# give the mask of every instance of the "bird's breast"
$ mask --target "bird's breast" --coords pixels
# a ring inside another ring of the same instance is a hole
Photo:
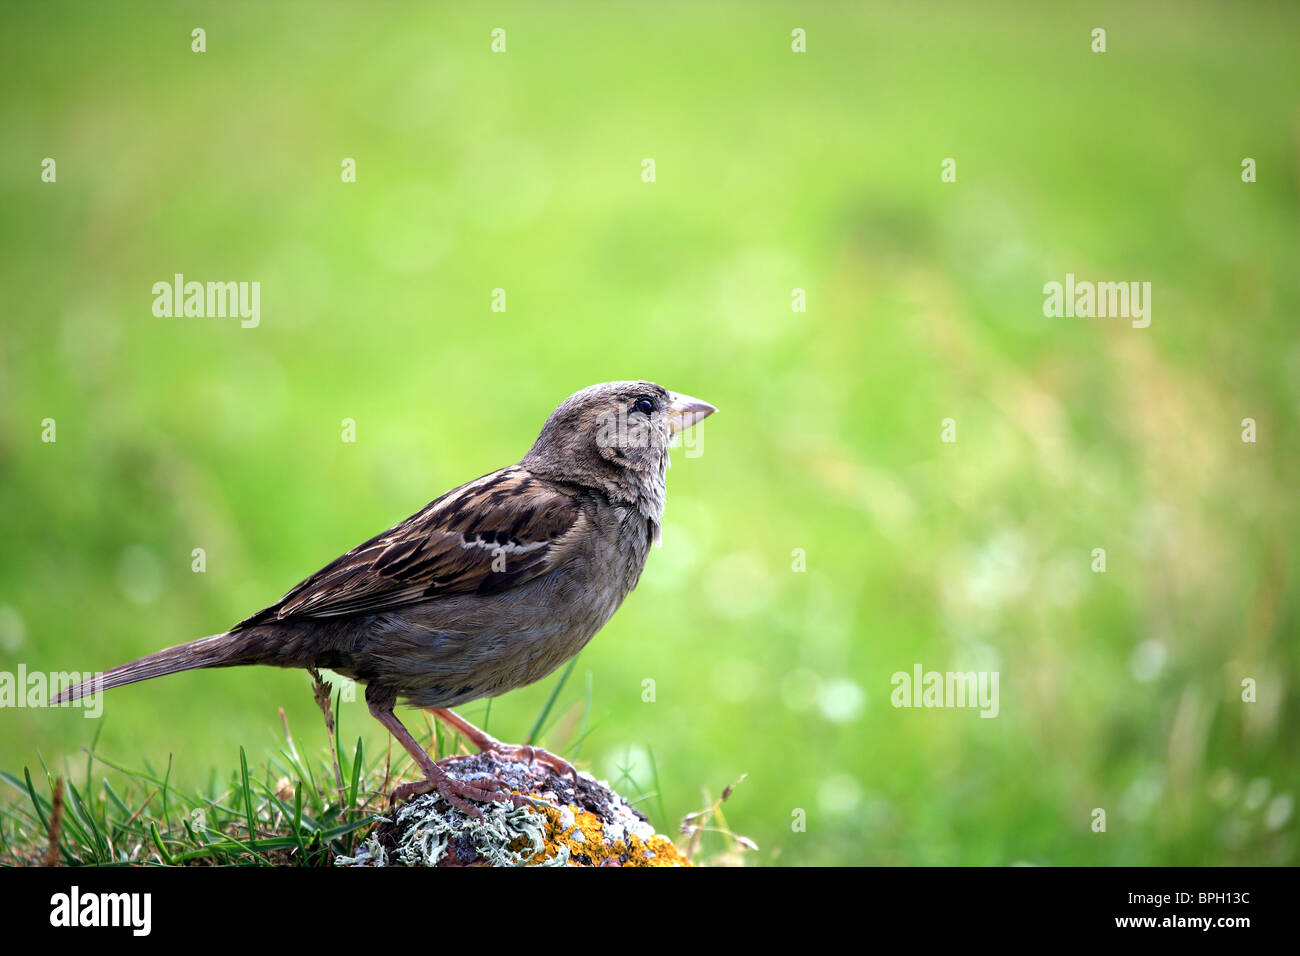
[[[608,506],[592,510],[589,532],[570,549],[563,562],[547,573],[494,595],[466,595],[429,602],[388,614],[369,640],[368,656],[378,667],[375,679],[395,687],[402,695],[423,706],[448,707],[483,697],[495,696],[542,679],[581,650],[607,622],[639,580],[654,530],[635,510]]]

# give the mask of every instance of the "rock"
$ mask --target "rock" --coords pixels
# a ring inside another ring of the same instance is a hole
[[[687,866],[691,863],[664,835],[656,833],[645,817],[608,786],[583,772],[576,781],[544,764],[501,759],[491,753],[451,759],[442,766],[461,780],[492,776],[508,784],[512,791],[532,797],[532,805],[520,807],[501,802],[480,804],[483,816],[477,819],[449,803],[436,792],[416,797],[376,819],[376,825],[354,856],[334,859],[337,866]]]

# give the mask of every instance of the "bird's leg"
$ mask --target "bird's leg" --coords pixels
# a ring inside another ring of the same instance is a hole
[[[482,817],[482,812],[465,801],[472,800],[487,802],[511,801],[517,806],[526,803],[526,798],[510,793],[500,781],[482,782],[458,779],[451,776],[435,762],[405,728],[393,712],[391,702],[371,700],[368,692],[367,697],[371,714],[384,725],[411,755],[425,775],[423,780],[399,785],[390,797],[390,806],[416,795],[435,790],[448,802],[474,817]]]
[[[578,779],[578,772],[568,761],[544,749],[528,745],[513,745],[503,743],[464,719],[449,709],[432,709],[435,716],[458,732],[482,752],[490,752],[504,759],[523,760],[530,762],[536,761],[547,765],[562,775],[571,775],[576,783]]]

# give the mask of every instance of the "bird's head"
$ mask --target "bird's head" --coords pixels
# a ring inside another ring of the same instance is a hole
[[[640,505],[657,522],[662,514],[664,477],[668,462],[668,448],[674,436],[717,410],[709,403],[671,391],[648,381],[625,381],[594,385],[572,394],[551,413],[532,449],[520,464],[538,473],[603,489],[612,497]]]

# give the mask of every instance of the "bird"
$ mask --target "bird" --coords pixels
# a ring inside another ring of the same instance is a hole
[[[717,411],[713,405],[647,381],[616,381],[584,387],[561,402],[547,418],[535,442],[520,461],[448,491],[405,520],[347,552],[295,586],[278,601],[220,633],[160,651],[110,669],[61,692],[55,703],[156,677],[194,669],[254,665],[331,670],[364,685],[368,710],[412,756],[424,778],[395,788],[392,803],[434,790],[465,812],[480,815],[473,803],[518,799],[497,780],[455,778],[416,741],[394,713],[398,701],[428,710],[480,749],[506,759],[539,761],[577,776],[569,762],[538,747],[505,744],[458,716],[451,708],[535,683],[577,654],[608,621],[640,579],[651,545],[659,543],[665,506],[669,448],[682,432]]]

